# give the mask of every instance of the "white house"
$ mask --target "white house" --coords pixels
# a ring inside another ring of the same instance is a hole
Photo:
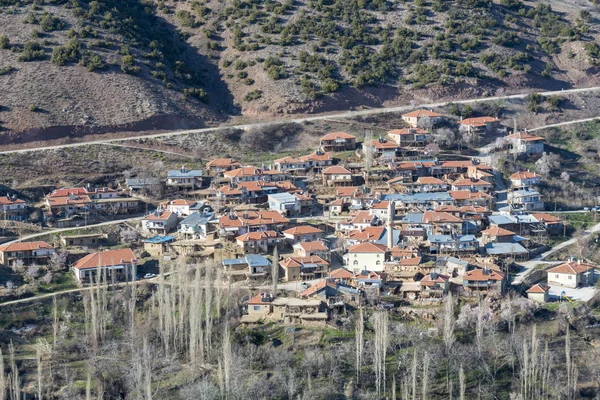
[[[571,288],[576,288],[583,285],[590,285],[594,283],[594,276],[595,266],[581,262],[581,261],[570,260],[570,261],[547,270],[547,279],[548,285],[553,285]]]
[[[378,245],[368,242],[352,245],[348,250],[347,254],[344,255],[344,263],[348,269],[357,273],[364,271],[384,272],[384,264],[387,246],[382,245]]]
[[[180,217],[184,217],[188,216],[197,211],[204,211],[208,212],[212,209],[203,210],[204,204],[195,201],[191,201],[183,199],[176,199],[161,204],[162,208],[175,214]]]
[[[542,137],[530,135],[529,133],[525,132],[518,132],[510,135],[506,137],[506,141],[512,146],[513,151],[519,154],[525,154],[529,155],[542,154],[544,150],[544,138]]]
[[[548,301],[549,295],[549,291],[550,287],[543,283],[533,284],[533,286],[527,290],[527,297],[532,300],[537,302],[544,303]]]
[[[513,188],[522,188],[534,186],[538,185],[541,181],[541,177],[535,172],[525,171],[521,171],[510,175],[509,179]]]
[[[542,195],[535,190],[527,188],[509,192],[507,197],[508,203],[512,205],[514,209],[529,210],[544,210],[544,203],[542,200]]]
[[[145,217],[142,221],[142,231],[146,233],[153,234],[159,234],[164,235],[170,232],[176,228],[178,220],[177,215],[169,211],[160,211],[158,210]]]
[[[301,214],[301,205],[300,200],[298,197],[286,192],[281,193],[268,194],[268,199],[269,209],[280,213],[283,215],[292,216]]]
[[[421,110],[416,110],[406,114],[402,114],[402,119],[409,124],[412,128],[418,127],[419,124],[424,117],[428,117],[432,125],[435,125],[440,122],[443,117],[442,115],[425,109],[419,109]]]
[[[109,282],[113,280],[118,281],[127,280],[131,279],[134,272],[137,260],[131,249],[127,248],[126,249],[110,250],[103,251],[90,254],[77,261],[72,267],[76,278],[79,282],[90,282],[98,279],[97,274],[100,273],[101,278]]]
[[[209,230],[209,223],[217,221],[213,212],[204,213],[194,212],[180,222],[176,231],[183,237],[193,239],[205,239]]]
[[[181,169],[175,170],[169,170],[167,174],[167,186],[182,188],[194,188],[202,186],[202,182],[203,172],[200,170],[188,170],[182,165]]]

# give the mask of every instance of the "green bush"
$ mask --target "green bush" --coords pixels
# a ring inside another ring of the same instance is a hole
[[[1,36],[0,37],[0,49],[8,49],[10,46],[10,41],[7,35],[3,35]]]
[[[336,92],[339,88],[339,83],[333,79],[331,78],[326,78],[321,85],[321,90],[325,93],[329,93]]]
[[[243,100],[249,102],[260,99],[262,96],[262,91],[257,89],[249,92],[244,95]]]
[[[45,53],[41,45],[37,42],[26,42],[24,45],[23,51],[18,58],[18,61],[24,61],[26,62],[38,60],[43,60],[45,57]]]
[[[209,97],[208,93],[204,90],[200,88],[185,88],[184,91],[184,99],[186,99],[189,97],[194,97],[198,99],[204,103],[208,103],[209,101]]]
[[[176,12],[176,16],[182,26],[192,28],[196,26],[196,23],[194,15],[192,15],[189,11],[183,10],[179,10]]]
[[[0,76],[5,75],[7,75],[15,71],[16,70],[14,67],[10,66],[6,66],[4,67],[0,67]]]
[[[90,72],[101,70],[105,70],[107,67],[107,65],[99,54],[87,54],[83,56],[79,64],[83,66]]]
[[[49,12],[45,12],[42,16],[39,22],[40,26],[44,32],[49,32],[63,29],[65,25],[59,18],[52,16]]]

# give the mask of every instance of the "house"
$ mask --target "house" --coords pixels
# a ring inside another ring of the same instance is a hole
[[[313,198],[304,194],[294,193],[294,196],[298,199],[300,206],[300,213],[301,215],[305,215],[310,214],[312,217],[312,215],[315,210],[315,203]]]
[[[536,222],[543,226],[547,233],[551,235],[557,235],[562,233],[564,228],[564,223],[559,217],[555,216],[545,213],[533,213],[529,214],[536,220]]]
[[[167,173],[167,178],[166,185],[170,187],[181,188],[195,189],[196,188],[202,187],[203,177],[203,172],[200,170],[188,170],[182,165],[180,169],[176,170],[169,170]]]
[[[297,242],[305,242],[314,241],[318,239],[322,239],[324,235],[324,231],[315,227],[307,225],[303,225],[295,227],[283,231],[283,234],[288,241]]]
[[[209,206],[205,206],[205,204],[194,201],[187,200],[183,199],[178,199],[165,202],[160,204],[160,207],[165,210],[171,212],[175,214],[179,217],[186,217],[190,215],[195,212],[201,211],[202,212],[211,212],[212,210]]]
[[[243,257],[234,259],[226,259],[221,262],[224,268],[224,272],[227,277],[231,278],[232,282],[237,282],[243,280],[255,280],[264,279],[270,271],[271,263],[268,259],[261,255],[257,254],[247,254]]]
[[[381,158],[394,159],[399,149],[399,145],[395,142],[384,139],[382,137],[375,139],[369,143],[365,143],[364,146],[369,146],[372,148],[374,156],[377,158]],[[365,150],[363,148],[363,153]]]
[[[339,166],[332,166],[327,168],[322,171],[323,181],[323,185],[328,186],[352,186],[353,182],[353,176],[351,172],[347,169],[343,167]]]
[[[595,266],[590,264],[585,263],[580,260],[576,261],[573,259],[562,264],[547,270],[547,281],[548,285],[553,285],[570,288],[576,288],[582,286],[594,285],[594,278]]]
[[[452,199],[455,204],[460,207],[462,206],[471,205],[487,206],[490,209],[494,202],[494,197],[489,194],[479,191],[463,190],[455,191],[453,190],[448,192],[448,194]]]
[[[480,117],[468,118],[464,119],[459,122],[459,129],[464,132],[469,134],[473,133],[482,134],[488,133],[492,133],[498,129],[500,125],[500,119],[488,116],[484,116]]]
[[[50,258],[54,252],[54,248],[49,244],[43,241],[34,241],[30,242],[19,242],[7,244],[0,246],[0,263],[6,267],[10,267],[14,265],[18,262],[22,262],[25,265],[34,264],[47,264]]]
[[[19,199],[15,195],[11,196],[0,196],[0,218],[7,220],[22,220],[26,219],[27,213],[28,204],[24,201]]]
[[[509,178],[512,188],[525,188],[535,186],[541,184],[541,177],[535,172],[525,171],[521,171],[511,174]]]
[[[98,213],[109,215],[115,215],[135,213],[140,210],[140,200],[135,198],[129,197],[113,197],[109,198],[102,198],[93,200],[93,209]]]
[[[146,233],[164,235],[166,235],[177,227],[178,220],[176,214],[169,211],[163,211],[157,210],[142,219],[142,231]]]
[[[482,236],[482,243],[485,244],[494,242],[503,243],[510,243],[514,241],[515,233],[509,230],[496,226],[491,226],[491,227],[481,232]]]
[[[163,184],[159,178],[155,177],[138,177],[134,178],[126,179],[125,183],[128,191],[130,195],[138,193],[148,193],[156,191],[157,188],[159,192],[162,188]]]
[[[271,313],[272,309],[271,304],[274,299],[273,295],[268,293],[259,293],[259,294],[249,299],[247,303],[248,307],[247,306],[248,316],[257,316],[262,317],[266,316]]]
[[[422,224],[431,234],[451,234],[458,235],[462,234],[464,221],[460,218],[446,212],[426,211],[422,216]]]
[[[530,287],[526,292],[528,298],[534,301],[541,303],[546,303],[549,298],[549,291],[550,287],[543,283],[538,283]]]
[[[450,285],[450,281],[448,276],[440,274],[436,272],[431,272],[423,277],[420,282],[421,288],[421,294],[430,297],[441,297],[449,292]]]
[[[344,210],[344,206],[346,205],[347,206],[342,199],[338,199],[328,203],[327,207],[331,216],[334,215],[341,215]]]
[[[486,254],[502,259],[510,258],[518,260],[524,260],[528,259],[529,255],[529,251],[520,244],[512,242],[508,243],[491,242],[484,245],[484,247]]]
[[[284,243],[284,237],[277,232],[270,230],[268,231],[261,231],[249,232],[237,237],[236,240],[237,245],[242,248],[243,252],[247,254],[248,253],[260,254],[269,253],[274,247],[279,246]]]
[[[221,230],[221,236],[238,236],[251,231],[282,230],[289,222],[289,220],[276,211],[245,211],[242,213],[234,212],[223,216],[219,218],[219,226]]]
[[[469,271],[467,271],[463,277],[463,283],[464,287],[473,290],[495,290],[502,291],[505,280],[505,273],[484,268],[482,269],[476,269]]]
[[[87,187],[67,188],[57,189],[52,192],[47,196],[50,198],[64,198],[69,197],[73,195],[78,196],[88,196],[92,200],[115,198],[118,196],[116,190],[107,187],[97,188],[92,188],[89,184]]]
[[[406,128],[402,129],[396,129],[388,131],[387,134],[393,142],[394,141],[397,145],[404,147],[422,147],[428,142],[430,138],[430,134],[426,130],[418,128]]]
[[[179,223],[177,227],[177,231],[180,236],[186,239],[206,239],[209,232],[209,224],[216,222],[215,213],[213,212],[193,212]]]
[[[311,325],[322,326],[326,323],[328,316],[326,305],[323,301],[316,299],[311,299],[307,300],[292,298],[277,298],[272,301],[272,313],[270,317],[275,321],[282,322],[286,324]]]
[[[280,264],[280,266],[284,272],[283,277],[284,281],[309,280],[324,278],[327,276],[329,268],[329,263],[320,257],[316,256],[302,257],[292,256],[284,259]]]
[[[353,150],[355,150],[356,146],[356,137],[346,133],[342,132],[333,132],[325,135],[320,138],[320,145],[321,149],[325,152],[333,151],[334,152]]]
[[[534,155],[538,155],[543,153],[544,149],[544,138],[542,137],[530,135],[529,133],[525,132],[519,132],[508,135],[505,140],[511,145],[512,151],[518,154]]]
[[[61,243],[65,246],[79,246],[94,247],[99,245],[103,239],[107,238],[106,234],[99,233],[90,234],[70,235],[61,236]]]
[[[419,177],[416,182],[415,188],[417,192],[444,192],[448,190],[448,184],[440,179],[433,177]]]
[[[354,245],[349,248],[347,253],[344,256],[344,265],[350,270],[352,270],[356,273],[363,271],[369,271],[382,272],[384,269],[384,265],[387,248],[385,245],[378,245],[368,242],[367,242]]]
[[[213,175],[221,175],[226,172],[239,168],[242,166],[239,162],[232,158],[217,158],[207,163],[206,166],[209,172]]]
[[[89,213],[92,208],[92,201],[88,195],[71,194],[66,197],[47,197],[45,203],[48,213],[53,216],[59,218],[67,218],[76,215],[89,215]]]
[[[282,193],[268,194],[268,201],[269,209],[280,213],[286,216],[298,216],[301,212],[301,208],[300,199],[295,195],[285,192]]]
[[[160,257],[169,252],[171,245],[176,238],[172,236],[166,236],[156,235],[156,236],[143,240],[144,251],[148,252],[152,257]]]
[[[307,163],[308,167],[313,169],[314,171],[319,172],[325,167],[333,165],[333,158],[329,152],[324,152],[318,149],[317,151],[309,155],[299,157],[299,161]]]
[[[508,192],[507,196],[508,204],[512,206],[514,209],[519,210],[535,211],[544,210],[544,203],[542,200],[542,195],[537,191],[533,189],[526,188]]]
[[[330,257],[331,255],[330,250],[322,240],[313,241],[301,242],[293,244],[294,254],[298,256],[303,257],[317,256],[327,261],[330,261]]]
[[[368,271],[364,270],[359,273],[356,273],[352,281],[351,285],[358,288],[371,287],[378,289],[382,289],[384,281],[383,275],[374,271]]]
[[[274,166],[277,171],[286,172],[304,172],[309,168],[310,164],[309,162],[300,160],[300,159],[288,156],[282,158],[274,160],[273,163]]]
[[[427,110],[423,109],[419,109],[406,114],[402,114],[402,119],[412,127],[415,128],[419,126],[423,118],[429,119],[432,126],[436,125],[442,120],[443,116],[440,114]]]
[[[427,239],[429,243],[430,253],[434,254],[463,253],[472,253],[478,251],[478,242],[475,235],[429,235]]]
[[[224,173],[224,177],[230,180],[231,184],[236,184],[242,182],[246,182],[257,181],[263,179],[263,172],[261,169],[251,166],[242,167],[231,170]]]
[[[117,281],[132,280],[137,263],[137,259],[130,248],[115,250],[109,250],[93,253],[86,256],[76,262],[72,266],[77,281],[83,283],[94,283],[101,279],[106,282]]]
[[[486,193],[490,193],[494,187],[491,183],[481,179],[471,178],[464,178],[455,180],[452,184],[452,191],[461,191],[466,190],[475,191],[473,190],[481,191]]]

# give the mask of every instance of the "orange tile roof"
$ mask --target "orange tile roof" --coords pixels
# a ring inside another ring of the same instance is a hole
[[[472,160],[450,160],[448,161],[443,161],[441,164],[442,167],[450,168],[448,167],[457,168],[466,168],[471,167],[475,165]]]
[[[244,242],[257,241],[267,239],[272,239],[280,237],[283,237],[275,231],[270,230],[268,231],[261,231],[249,232],[240,236],[235,239],[238,241]]]
[[[534,136],[526,132],[520,132],[518,133],[514,133],[510,135],[507,136],[507,139],[519,139],[525,141],[541,141],[546,140],[542,137],[538,136]]]
[[[52,192],[47,196],[50,197],[67,197],[71,195],[84,195],[88,193],[85,187],[79,187],[77,188],[67,188],[57,189]]]
[[[421,286],[429,286],[427,287],[433,286],[436,284],[443,284],[448,282],[449,281],[449,277],[445,275],[437,274],[435,274],[435,278],[431,278],[431,274],[428,274],[424,276],[420,282]]]
[[[53,249],[53,246],[43,241],[34,241],[30,242],[19,242],[15,243],[7,244],[0,246],[0,252],[28,251],[32,250],[43,249]]]
[[[322,241],[312,241],[310,242],[301,242],[297,244],[306,252],[321,251],[327,251],[329,250]]]
[[[410,258],[406,258],[402,259],[399,261],[399,265],[404,266],[417,266],[422,263],[421,262],[422,258],[420,257],[414,257]]]
[[[288,268],[300,267],[304,264],[315,264],[321,266],[327,266],[330,264],[321,257],[317,256],[297,257],[293,256],[291,257],[287,257],[279,264],[283,267]]]
[[[583,273],[595,268],[592,264],[580,263],[576,261],[569,261],[565,263],[549,269],[546,271],[549,273],[575,274]]]
[[[351,246],[348,250],[349,253],[385,253],[387,248],[387,247],[382,245],[378,245],[368,242],[364,242],[366,243],[361,243]]]
[[[0,199],[0,204],[4,204],[8,205],[13,204],[19,204],[26,203],[22,200],[18,199],[11,200],[8,196],[1,196]]]
[[[237,161],[232,158],[218,158],[206,163],[207,167],[215,167],[219,168],[228,167],[241,167],[241,164]]]
[[[434,222],[443,223],[462,223],[463,221],[462,219],[452,215],[446,212],[426,211],[423,215],[423,222],[426,223]]]
[[[277,164],[288,163],[296,163],[300,162],[300,159],[289,156],[285,156],[285,157],[274,160],[273,162]]]
[[[493,226],[481,232],[482,235],[489,236],[511,236],[515,235],[515,233],[511,231],[497,226]]]
[[[230,178],[237,177],[262,175],[263,173],[264,172],[260,169],[255,167],[243,167],[228,171],[224,173],[224,176]]]
[[[242,195],[242,190],[241,190],[237,187],[232,187],[228,185],[223,185],[225,186],[222,186],[217,190],[221,193],[225,195]]]
[[[320,138],[321,141],[328,141],[342,139],[356,139],[356,137],[351,135],[344,132],[332,132],[325,135]]]
[[[356,213],[356,214],[350,221],[350,223],[370,223],[373,219],[373,217],[368,210],[363,210]]]
[[[402,117],[407,117],[414,118],[412,117],[420,118],[425,116],[432,117],[440,117],[443,115],[428,110],[422,109],[418,110],[416,110],[402,115]]]
[[[260,293],[255,296],[251,298],[248,300],[247,304],[252,305],[267,305],[271,303],[273,299],[269,296],[264,296],[263,293]]]
[[[323,233],[324,231],[315,227],[308,225],[303,225],[291,228],[290,228],[282,232],[285,234],[294,235],[303,235],[308,234]]]
[[[396,129],[388,131],[387,134],[390,135],[394,136],[395,135],[399,136],[406,135],[422,134],[426,134],[429,132],[428,131],[418,128],[405,128],[401,129]]]
[[[331,271],[329,275],[331,279],[337,280],[342,279],[352,279],[354,276],[354,274],[348,270],[344,268],[338,268],[337,270]]]
[[[78,204],[89,204],[92,202],[88,195],[74,195],[72,199],[70,196],[64,197],[51,197],[47,199],[50,206],[57,206],[73,204],[75,205]]]
[[[481,186],[483,187],[492,186],[492,184],[486,181],[479,179],[458,179],[451,184],[454,186],[460,187],[469,186]]]
[[[493,197],[492,196],[480,191],[472,192],[468,190],[458,190],[454,191],[449,191],[450,196],[454,198],[455,200],[484,199],[490,199]]]
[[[492,270],[487,270],[487,274],[484,274],[484,269],[474,269],[466,272],[465,276],[465,280],[472,281],[501,281],[504,277],[504,273]]]
[[[86,256],[81,259],[74,264],[72,268],[79,269],[88,269],[100,267],[106,267],[115,265],[119,265],[123,263],[131,264],[137,262],[137,260],[131,249],[127,248],[125,249],[113,250],[109,250],[93,253]]]
[[[349,234],[349,238],[355,240],[365,240],[363,241],[377,240],[382,237],[384,231],[386,227],[378,226],[376,227],[368,227],[363,229],[350,231]]]
[[[531,215],[536,219],[541,222],[543,220],[544,223],[549,224],[557,224],[562,223],[562,220],[558,217],[545,213],[532,213]]]
[[[191,202],[187,200],[183,199],[177,199],[168,202],[169,205],[178,206],[189,206],[195,204],[195,202]]]
[[[453,205],[443,205],[434,209],[434,211],[439,212],[448,212],[446,213],[460,212],[460,209],[457,207]]]
[[[288,219],[284,217],[276,211],[249,211],[242,213],[237,212],[233,213],[233,218],[229,215],[222,216],[219,220],[220,228],[229,228],[245,226],[254,226],[276,224],[282,224],[289,223]],[[243,216],[247,214],[247,219]]]
[[[357,279],[381,279],[381,277],[380,275],[373,271],[362,271],[354,276]]]
[[[509,179],[514,180],[518,180],[529,179],[539,177],[535,172],[525,171],[519,171],[521,172],[512,173],[514,174],[510,175]]]
[[[325,175],[351,175],[351,172],[345,168],[340,166],[330,166],[321,172]]]
[[[460,207],[459,211],[462,213],[485,213],[490,211],[487,207],[481,206],[474,206],[470,205],[468,206],[464,206]]]
[[[169,211],[162,211],[157,215],[154,213],[150,214],[143,219],[150,220],[168,220],[173,213]]]
[[[423,184],[442,184],[445,183],[441,180],[437,178],[433,177],[419,177],[417,180],[418,183]]]
[[[381,201],[377,203],[372,205],[371,208],[372,209],[387,209],[389,205],[389,201]]]
[[[459,124],[464,125],[468,125],[475,126],[479,127],[484,126],[488,123],[497,122],[501,121],[500,120],[496,118],[488,116],[484,116],[482,117],[471,118],[463,119],[463,120],[459,122]]]
[[[363,192],[361,188],[352,186],[354,187],[337,187],[336,190],[336,196],[339,197],[354,196],[358,194],[363,194]]]
[[[312,295],[318,292],[326,287],[329,283],[328,279],[324,279],[311,286],[301,293],[300,292],[300,297],[307,297]],[[335,282],[331,284],[335,285]]]
[[[399,145],[394,142],[383,139],[375,139],[370,143],[377,149],[397,149]]]
[[[530,293],[545,293],[549,291],[550,287],[547,285],[543,283],[539,283],[534,285],[525,292]]]
[[[332,155],[328,152],[323,153],[319,154],[316,152],[309,155],[301,156],[300,159],[302,161],[328,161],[332,160]]]

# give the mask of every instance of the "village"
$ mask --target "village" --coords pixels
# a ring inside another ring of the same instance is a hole
[[[69,274],[77,286],[143,280],[154,282],[168,279],[169,265],[211,263],[217,266],[224,285],[249,288],[254,294],[245,301],[243,323],[252,324],[267,320],[301,324],[325,324],[349,306],[368,305],[384,309],[403,304],[439,304],[445,296],[501,298],[510,290],[539,303],[590,300],[597,275],[596,266],[584,259],[570,258],[548,263],[541,258],[561,236],[564,241],[567,223],[547,206],[538,189],[543,177],[527,169],[505,176],[490,165],[488,153],[474,156],[442,154],[432,135],[432,127],[457,123],[461,135],[497,136],[495,151],[530,160],[539,159],[544,153],[544,137],[503,126],[497,118],[486,116],[456,120],[423,108],[401,116],[406,126],[387,131],[387,136],[375,137],[367,130],[361,143],[356,136],[340,131],[326,133],[312,154],[279,158],[266,165],[247,165],[227,156],[203,161],[203,169],[181,168],[167,171],[164,178],[137,176],[102,187],[88,186],[56,188],[34,205],[10,194],[0,199],[4,227],[30,225],[30,215],[41,211],[43,231],[17,239],[6,237],[0,248],[0,268],[50,283],[62,274]],[[12,298],[19,298],[17,281],[10,273],[1,275],[0,283]],[[43,234],[59,232],[48,241]],[[158,202],[148,200],[159,192]]]

